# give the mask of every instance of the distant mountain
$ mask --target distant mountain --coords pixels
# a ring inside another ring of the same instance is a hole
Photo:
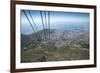
[[[55,29],[51,29],[49,32],[49,29],[44,29],[46,30],[41,30],[36,33],[25,34],[21,34],[21,62],[38,62],[53,61],[58,61],[73,60],[84,60],[89,59],[89,30],[81,30],[77,29],[71,30],[65,30]],[[45,35],[44,33],[45,31]],[[50,38],[49,36],[50,34]]]
[[[48,43],[48,47],[50,43],[54,43],[52,44],[56,47],[58,47],[68,46],[73,47],[75,45],[79,45],[77,46],[82,47],[82,44],[79,43],[83,43],[84,45],[88,45],[87,48],[89,48],[89,30],[80,30],[76,29],[72,30],[65,30],[55,29],[51,29],[49,32],[49,29],[44,29],[46,30],[41,30],[36,33],[25,34],[21,34],[21,47],[24,48],[24,47],[28,49],[31,48],[35,48],[40,46],[41,48],[40,44],[46,46]],[[50,34],[50,38],[49,36]]]

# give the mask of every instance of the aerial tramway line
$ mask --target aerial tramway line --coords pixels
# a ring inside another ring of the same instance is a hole
[[[48,11],[40,11],[41,21],[43,29],[44,37],[43,36],[43,41],[48,42],[46,41],[50,40],[50,12]],[[27,19],[30,25],[30,26],[32,29],[35,35],[35,39],[34,37],[35,40],[37,37],[38,44],[41,45],[40,41],[41,43],[42,40],[42,36],[41,38],[40,34],[37,34],[38,30],[35,22],[33,17],[32,16],[31,12],[28,10],[28,12],[30,16],[30,19],[28,16],[25,10],[23,10],[23,12]],[[47,56],[47,52],[44,50],[43,49],[43,53],[40,58],[39,61],[43,62],[48,60]],[[31,17],[32,23],[30,20]],[[43,17],[43,15],[44,15],[44,16]],[[34,25],[34,26],[33,27],[33,25]]]
[[[46,41],[50,40],[50,12],[48,11],[40,11],[41,21],[43,29],[44,36],[43,40]],[[35,22],[33,17],[32,16],[31,12],[30,11],[29,9],[28,12],[32,21],[32,23],[30,20],[25,10],[23,10],[23,12],[27,19],[30,25],[30,26],[35,34],[35,38],[34,39],[38,38],[37,39],[40,43],[42,41],[42,37],[38,34],[37,35],[38,30]],[[43,17],[43,15],[44,15],[44,16]],[[33,27],[33,25],[34,25],[34,26]]]

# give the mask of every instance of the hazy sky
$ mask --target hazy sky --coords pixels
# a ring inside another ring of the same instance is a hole
[[[80,27],[86,26],[84,25],[89,25],[90,16],[89,13],[85,13],[73,12],[59,12],[55,11],[57,12],[51,11],[50,12],[50,28],[53,29],[65,29],[63,30],[67,29],[76,28],[78,25],[78,29]],[[21,10],[21,33],[29,33],[33,32],[32,28],[27,18],[28,16],[29,19],[33,26],[34,28],[34,24],[28,11],[29,10]],[[30,10],[30,12],[38,30],[42,30],[43,29],[42,22],[41,18],[40,11]],[[44,21],[45,23],[44,11],[42,11]],[[46,18],[48,23],[48,16],[46,11],[46,15],[47,17]],[[25,12],[27,15],[27,17],[26,17],[23,11],[25,11]]]

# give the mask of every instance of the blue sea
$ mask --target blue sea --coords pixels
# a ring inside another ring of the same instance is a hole
[[[86,23],[82,24],[75,24],[71,23],[67,24],[62,24],[56,23],[58,24],[54,24],[50,25],[50,29],[54,29],[67,30],[75,30],[75,29],[79,30],[83,30],[86,29],[84,30],[89,29],[89,24]],[[30,27],[21,27],[21,33],[29,33],[33,32],[32,28]],[[41,30],[43,30],[43,26],[42,25],[38,25],[40,26],[37,26],[38,31]],[[45,26],[45,28],[46,28],[46,27]]]

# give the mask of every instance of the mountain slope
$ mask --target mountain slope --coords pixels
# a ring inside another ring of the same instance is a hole
[[[21,34],[21,49],[22,47],[21,56],[22,57],[21,62],[33,62],[48,61],[52,61],[67,60],[74,60],[89,59],[89,30],[76,30],[78,29],[72,30],[65,30],[51,29],[50,32],[50,39],[49,36],[49,30],[47,29],[39,31],[37,33],[33,33],[25,35],[26,34]],[[45,35],[44,32],[44,31],[46,31]]]

